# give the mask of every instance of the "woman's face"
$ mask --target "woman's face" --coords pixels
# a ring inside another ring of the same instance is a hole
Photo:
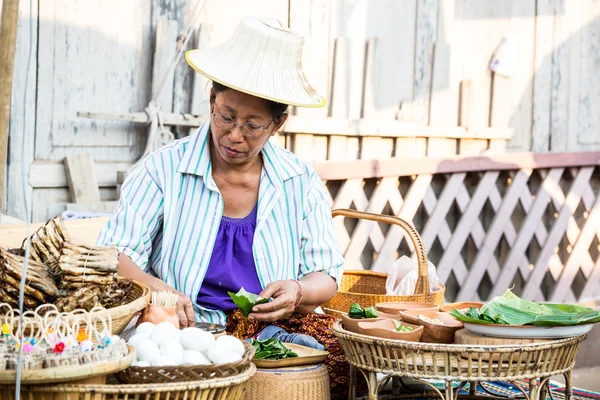
[[[273,136],[286,119],[281,117],[279,124],[271,123],[273,119],[266,100],[231,89],[228,89],[217,94],[214,101],[211,105],[211,113],[220,113],[230,117],[239,125],[249,122],[269,128],[254,138],[245,137],[242,126],[236,126],[228,130],[221,128],[215,123],[215,119],[211,117],[211,127],[213,144],[216,151],[213,157],[218,157],[228,164],[235,165],[241,165],[253,163],[271,136]]]

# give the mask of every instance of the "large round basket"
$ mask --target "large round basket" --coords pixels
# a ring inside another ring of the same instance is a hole
[[[444,301],[445,286],[441,284],[437,291],[431,293],[429,282],[427,256],[421,237],[410,223],[396,216],[382,215],[346,209],[338,209],[333,211],[333,217],[339,216],[362,219],[396,225],[405,230],[415,247],[418,264],[418,279],[414,294],[401,296],[387,295],[385,286],[388,274],[371,271],[345,271],[337,293],[331,301],[324,305],[324,311],[329,314],[337,316],[343,312],[347,312],[353,303],[357,303],[362,307],[369,307],[382,302],[395,302],[406,301],[428,303],[442,305]]]
[[[327,368],[324,364],[316,364],[297,367],[291,367],[276,369],[258,369],[257,373],[252,377],[248,383],[247,390],[244,400],[282,399],[289,400],[303,400],[307,399],[316,400],[330,400],[330,385],[329,376]]]
[[[572,368],[581,342],[585,339],[587,335],[539,343],[508,345],[456,345],[415,342],[377,338],[346,331],[339,320],[333,325],[333,333],[339,340],[349,363],[358,369],[394,376],[402,376],[420,379],[440,379],[448,381],[509,381],[544,378],[566,372]]]
[[[107,321],[109,315],[112,326],[111,334],[118,334],[122,332],[136,315],[142,310],[147,307],[150,301],[151,294],[150,290],[146,285],[133,280],[131,288],[126,295],[125,304],[115,307],[107,309],[103,309],[90,312],[89,315],[96,324],[97,329],[101,332],[104,328],[103,321]]]
[[[223,400],[239,400],[243,399],[245,384],[256,371],[256,367],[250,362],[244,371],[238,374],[226,377],[199,381],[152,384],[138,384],[132,385],[114,384],[92,385],[94,384],[38,386],[22,386],[21,397],[26,399],[47,400],[65,399],[72,400],[109,400],[142,399],[162,400],[171,399],[200,399]],[[14,400],[14,385],[9,386],[0,386],[0,399]]]
[[[253,358],[255,353],[255,349],[250,343],[244,343],[245,351],[243,358],[237,362],[225,364],[197,365],[192,365],[165,367],[130,367],[115,374],[115,377],[121,382],[127,384],[146,384],[165,383],[195,381],[208,380],[218,378],[225,378],[238,375],[247,369]]]

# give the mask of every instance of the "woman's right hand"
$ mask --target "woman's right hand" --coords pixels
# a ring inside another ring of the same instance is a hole
[[[196,321],[194,309],[190,298],[184,294],[177,291],[172,291],[179,296],[176,307],[176,312],[179,319],[180,327],[182,329],[188,327],[193,327]]]

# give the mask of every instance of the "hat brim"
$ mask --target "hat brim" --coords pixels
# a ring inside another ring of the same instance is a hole
[[[186,62],[195,70],[211,80],[238,91],[261,98],[298,107],[315,108],[325,107],[327,103],[323,97],[317,94],[307,81],[303,75],[292,78],[296,82],[291,82],[292,89],[288,95],[280,95],[265,93],[255,88],[251,88],[247,85],[237,83],[234,78],[223,77],[223,73],[219,73],[218,69],[215,63],[210,62],[215,58],[211,51],[190,50],[185,53]]]

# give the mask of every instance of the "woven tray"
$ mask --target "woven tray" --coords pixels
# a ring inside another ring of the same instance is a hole
[[[459,345],[437,344],[384,339],[358,334],[343,329],[341,321],[337,321],[332,328],[334,335],[339,339],[348,362],[359,369],[394,376],[410,377],[420,379],[440,379],[448,381],[505,381],[542,378],[560,374],[572,369],[577,352],[586,335],[566,339],[554,340],[540,343],[490,346],[480,345]]]
[[[255,351],[254,347],[248,343],[244,343],[245,351],[244,355],[241,360],[233,363],[225,364],[197,365],[193,365],[166,367],[130,367],[115,374],[115,377],[121,382],[128,384],[149,384],[178,382],[197,381],[234,376],[247,369],[248,365],[254,357]]]
[[[125,385],[121,384],[70,384],[46,386],[40,385],[22,387],[21,398],[40,400],[54,400],[58,399],[79,400],[101,400],[146,399],[158,400],[167,399],[200,399],[223,400],[239,400],[243,399],[246,382],[256,373],[256,368],[251,362],[240,373],[231,376],[198,381],[154,384]],[[14,385],[0,386],[0,400],[14,400]]]
[[[437,291],[431,293],[428,276],[428,266],[426,252],[420,236],[411,224],[404,220],[395,216],[383,215],[345,209],[337,209],[332,212],[333,217],[340,216],[380,222],[398,226],[406,232],[414,245],[417,255],[419,277],[415,289],[415,293],[411,295],[399,296],[387,295],[385,286],[388,274],[371,271],[345,271],[339,286],[339,290],[332,300],[323,306],[324,312],[338,317],[340,312],[347,312],[353,303],[357,303],[363,308],[373,306],[378,303],[407,301],[438,304],[443,306],[444,300],[445,286],[441,284]]]
[[[107,375],[124,369],[131,365],[135,355],[135,350],[128,345],[129,353],[121,359],[103,361],[95,363],[40,369],[28,370],[26,369],[22,370],[21,380],[23,384],[41,384],[65,382],[78,380],[84,378],[88,378]],[[16,380],[16,370],[0,370],[0,384],[13,384]],[[0,399],[4,398],[0,395]]]

